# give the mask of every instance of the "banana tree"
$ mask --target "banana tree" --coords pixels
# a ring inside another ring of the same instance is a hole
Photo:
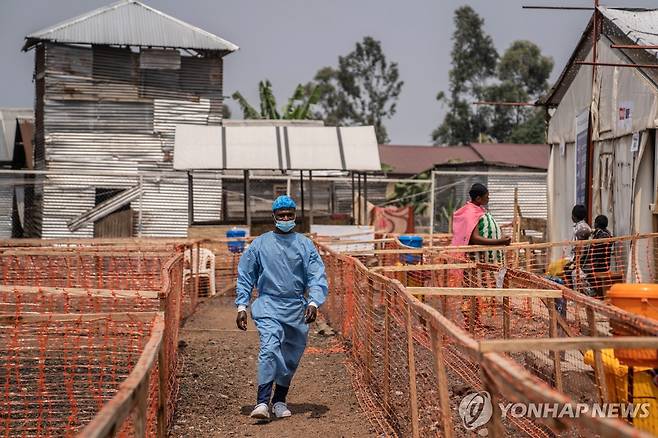
[[[315,87],[307,93],[305,87],[299,84],[285,106],[278,112],[276,100],[272,89],[272,85],[268,79],[264,81],[260,81],[259,86],[260,111],[256,110],[244,97],[240,92],[233,93],[232,97],[238,104],[242,110],[244,119],[274,119],[297,120],[310,119],[314,116],[310,108],[320,100],[320,91],[319,87]]]

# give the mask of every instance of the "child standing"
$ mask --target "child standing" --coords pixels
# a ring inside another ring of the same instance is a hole
[[[581,246],[573,246],[570,259],[564,270],[568,286],[575,290],[587,293],[591,289],[585,278],[582,266],[582,259],[584,254],[586,254],[586,249]],[[591,227],[586,223],[587,213],[587,208],[583,205],[579,204],[574,206],[572,210],[573,232],[573,236],[572,240],[577,241],[588,240],[592,233]]]

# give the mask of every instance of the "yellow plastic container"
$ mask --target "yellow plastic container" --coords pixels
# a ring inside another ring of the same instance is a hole
[[[633,400],[634,404],[649,403],[649,416],[646,418],[633,418],[633,425],[637,428],[652,434],[658,436],[658,387],[653,383],[652,376],[645,371],[652,369],[644,367],[634,367],[633,384]],[[628,367],[620,363],[612,349],[603,349],[602,356],[608,399],[608,403],[628,403]],[[594,356],[592,350],[585,352],[584,359],[585,364],[594,367]]]
[[[632,313],[658,320],[658,284],[633,284],[623,283],[621,284],[614,284],[607,293],[606,297],[611,304]],[[658,350],[618,349],[614,351],[616,357],[622,363],[629,366],[633,366],[658,367]],[[637,334],[631,332],[621,324],[613,322],[611,324],[612,334],[618,336],[631,336]]]

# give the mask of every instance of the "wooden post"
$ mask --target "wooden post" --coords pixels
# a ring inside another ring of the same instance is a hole
[[[492,412],[492,416],[490,420],[487,424],[488,437],[495,438],[507,436],[507,435],[501,421],[502,416],[499,405],[500,400],[499,399],[497,390],[486,371],[486,365],[482,365],[480,368],[481,377],[485,391],[489,393],[491,397]]]
[[[556,305],[555,299],[548,299],[548,308],[550,321],[549,332],[549,336],[552,338],[558,337],[557,328],[557,314]],[[562,392],[562,379],[561,364],[560,351],[553,351],[552,353],[554,365],[554,375],[555,387],[558,391]]]
[[[167,396],[168,390],[167,367],[165,351],[165,341],[160,346],[158,353],[158,398],[157,421],[157,427],[156,438],[165,438],[167,435],[167,420],[168,416],[167,409]]]
[[[629,267],[630,272],[633,277],[632,282],[640,282],[639,275],[638,265],[637,260],[637,248],[638,240],[635,238],[630,241],[631,249],[631,264]],[[628,279],[625,280],[628,281]]]
[[[510,301],[509,297],[503,297],[502,301],[503,303],[503,338],[510,338]]]
[[[477,304],[478,306],[477,297],[472,295],[469,299],[470,305],[469,329],[469,331],[473,336],[475,332],[475,322],[477,315]]]
[[[133,414],[133,419],[135,434],[136,438],[145,438],[146,436],[147,414],[148,406],[149,384],[151,371],[145,375],[136,392],[136,401],[135,410]]]
[[[364,318],[366,325],[366,366],[367,370],[366,381],[369,384],[372,377],[373,337],[374,327],[373,328],[374,312],[373,284],[372,279],[368,278],[367,282],[368,288],[366,292],[366,310],[368,314]]]
[[[431,326],[430,331],[433,353],[434,351],[435,369],[437,374],[439,398],[441,411],[441,417],[443,428],[443,436],[447,438],[452,438],[453,434],[451,417],[452,415],[448,390],[448,383],[447,374],[445,368],[445,361],[442,350],[443,346],[442,337],[437,333],[437,329],[433,326]]]
[[[419,418],[417,398],[416,375],[413,333],[411,310],[410,304],[405,302],[406,310],[406,324],[408,347],[408,356],[409,388],[410,405],[411,409],[412,431],[412,438],[420,438],[419,429]]]
[[[197,302],[200,295],[200,242],[197,242],[196,247],[196,254],[197,258],[196,261],[195,290],[195,295],[194,299],[191,304],[192,308],[189,310],[193,312]]]
[[[606,403],[607,399],[607,391],[602,354],[600,349],[593,349],[594,359],[595,378],[597,386],[599,402],[602,403]],[[595,313],[593,309],[589,306],[586,308],[589,330],[589,334],[592,338],[598,336],[598,329],[596,324]]]
[[[520,233],[521,226],[521,220],[520,209],[518,201],[518,187],[514,187],[514,205],[513,228],[513,241],[517,242],[521,241],[520,240],[521,231]]]
[[[391,321],[390,312],[391,312],[389,296],[386,290],[384,293],[384,312],[385,310],[384,319],[384,366],[383,387],[384,395],[383,393],[384,406],[388,407],[390,403],[390,331]]]

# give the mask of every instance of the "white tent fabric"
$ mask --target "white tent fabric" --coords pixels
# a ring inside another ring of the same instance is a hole
[[[381,165],[375,132],[373,126],[355,127],[292,126],[212,126],[187,125],[176,125],[174,152],[174,169],[181,170],[211,169],[312,170],[381,171]]]

